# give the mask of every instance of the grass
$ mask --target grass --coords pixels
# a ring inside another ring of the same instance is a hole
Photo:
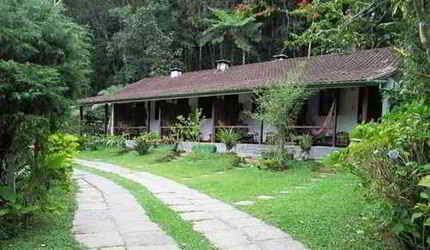
[[[179,215],[172,210],[151,194],[145,187],[140,184],[122,177],[118,175],[95,169],[77,165],[74,165],[78,168],[104,177],[127,189],[136,199],[146,212],[146,213],[153,222],[157,224],[180,245],[182,249],[191,249],[189,250],[197,249],[201,250],[210,249],[214,249],[206,238],[192,229],[192,224],[181,219]]]
[[[237,201],[248,200],[256,201],[256,205],[239,208],[280,228],[306,244],[312,249],[384,249],[383,241],[377,233],[377,224],[367,218],[368,205],[363,197],[364,190],[360,188],[358,181],[355,177],[347,173],[339,172],[327,175],[323,175],[314,168],[316,163],[310,162],[290,162],[291,167],[287,171],[281,172],[263,171],[254,167],[244,168],[232,168],[232,156],[217,154],[191,154],[169,162],[160,161],[168,152],[169,148],[159,148],[142,157],[135,152],[129,152],[120,154],[115,150],[107,149],[89,152],[83,152],[78,156],[83,159],[94,160],[101,160],[139,171],[146,171],[169,178],[232,204]],[[260,195],[269,195],[276,198],[271,200],[260,200],[255,197]],[[285,190],[288,194],[280,194]]]
[[[61,249],[84,249],[74,238],[72,232],[72,224],[76,205],[75,200],[76,186],[74,184],[72,192],[66,194],[63,190],[54,188],[53,190],[53,194],[56,198],[60,207],[58,213],[48,213],[50,212],[36,214],[30,226],[21,230],[16,237],[9,240],[0,241],[0,249],[17,250],[27,250],[41,249],[46,250],[50,249],[54,250]]]

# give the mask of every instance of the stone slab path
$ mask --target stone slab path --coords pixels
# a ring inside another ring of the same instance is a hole
[[[174,240],[163,232],[158,225],[150,221],[144,210],[127,190],[104,178],[84,171],[74,170],[74,175],[77,180],[80,192],[77,195],[78,208],[75,214],[73,225],[73,231],[75,238],[85,246],[91,249],[114,250],[177,250],[179,249]]]
[[[75,160],[76,163],[101,170],[114,173],[143,185],[159,199],[166,204],[172,209],[180,214],[183,219],[192,223],[194,230],[200,232],[215,246],[219,249],[226,250],[302,250],[308,249],[303,244],[295,240],[289,235],[281,230],[243,212],[230,205],[182,185],[166,178],[154,175],[146,172],[134,171],[111,164],[81,160]]]

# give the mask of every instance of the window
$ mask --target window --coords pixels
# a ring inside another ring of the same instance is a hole
[[[207,119],[208,119],[212,118],[212,104],[213,98],[211,97],[201,97],[203,98],[198,98],[198,108],[201,109],[202,109],[202,115]]]

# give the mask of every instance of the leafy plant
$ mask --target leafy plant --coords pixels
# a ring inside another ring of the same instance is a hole
[[[256,165],[258,169],[265,170],[270,170],[279,171],[286,170],[288,167],[286,163],[280,160],[274,159],[263,159],[258,161],[257,165]]]
[[[209,144],[196,144],[192,146],[192,152],[197,153],[216,153],[217,151],[217,147],[215,145]]]
[[[217,134],[217,139],[223,143],[224,143],[228,152],[230,152],[237,144],[242,137],[239,133],[235,132],[232,128],[228,129],[223,128],[219,130]]]
[[[183,117],[182,115],[177,117],[178,122],[174,125],[173,129],[174,137],[177,138],[177,142],[181,141],[182,140],[189,139],[194,142],[199,142],[200,140],[200,134],[201,124],[204,118],[202,114],[202,109],[196,109],[195,111],[190,114],[187,118]]]
[[[106,147],[111,148],[116,148],[124,150],[126,149],[127,138],[125,136],[119,135],[111,135],[104,137],[102,140],[102,142]]]
[[[350,145],[347,150],[332,157],[331,160],[337,160],[336,164],[345,167],[355,175],[361,178],[362,184],[369,189],[369,196],[386,203],[391,216],[385,221],[385,225],[398,236],[406,246],[416,249],[427,249],[430,245],[428,238],[430,234],[430,228],[426,225],[427,219],[428,191],[421,185],[426,183],[430,170],[428,166],[430,162],[430,107],[420,102],[414,102],[398,108],[393,113],[386,115],[381,123],[372,125],[367,127],[363,126],[358,127],[359,132],[355,131],[351,134],[358,134],[364,139],[359,143]]]
[[[136,144],[134,147],[135,150],[141,155],[147,154],[149,152],[150,148],[160,143],[161,138],[159,134],[155,132],[147,132],[140,136],[135,139]]]
[[[313,145],[313,137],[310,135],[304,135],[296,137],[297,141],[299,146],[303,152],[309,153]]]
[[[254,117],[259,120],[267,122],[275,126],[279,135],[275,138],[279,139],[277,143],[279,151],[285,151],[285,146],[286,140],[290,135],[291,131],[289,127],[295,122],[300,111],[304,103],[312,93],[309,89],[305,89],[302,85],[295,83],[291,78],[298,78],[298,76],[290,77],[289,81],[274,82],[270,83],[270,88],[264,89],[260,89],[255,92],[257,96],[256,101],[258,107]]]

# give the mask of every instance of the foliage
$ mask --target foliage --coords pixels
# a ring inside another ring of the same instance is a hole
[[[81,136],[78,136],[78,140],[77,142],[79,145],[79,149],[80,151],[91,150],[95,150],[99,149],[99,147],[103,145],[103,141],[104,137],[88,135],[85,134]]]
[[[313,143],[313,137],[310,135],[304,135],[296,137],[298,144],[302,151],[306,153],[309,153],[312,147]]]
[[[380,199],[389,204],[391,217],[384,223],[409,247],[424,249],[429,247],[428,238],[430,228],[424,224],[429,215],[427,210],[428,202],[427,191],[419,183],[430,171],[427,165],[430,161],[430,107],[421,102],[415,102],[400,107],[394,112],[385,116],[383,121],[379,124],[358,127],[359,132],[352,131],[354,135],[361,135],[362,142],[350,145],[346,152],[339,155],[338,160],[344,162],[338,162],[349,169],[354,174],[361,178],[362,183],[369,188],[372,198]]]
[[[151,147],[155,145],[160,143],[161,138],[159,134],[155,132],[148,132],[140,136],[135,139],[136,144],[134,147],[134,149],[140,154],[138,155],[143,155],[148,153]]]
[[[243,64],[245,64],[245,52],[250,52],[253,47],[251,42],[261,42],[261,29],[262,24],[256,22],[256,15],[244,15],[239,12],[229,12],[224,10],[210,9],[214,15],[214,19],[206,19],[205,21],[209,24],[209,28],[203,32],[199,41],[199,45],[202,46],[210,42],[214,44],[223,44],[225,39],[231,38],[234,42],[236,46],[243,50]],[[223,58],[223,49],[221,49],[221,58]]]
[[[258,169],[265,170],[272,170],[279,171],[286,170],[288,167],[286,163],[276,159],[263,159],[259,161],[258,160],[257,167]]]
[[[192,152],[197,153],[216,153],[217,151],[217,147],[215,145],[209,144],[200,144],[200,143],[192,146]]]
[[[202,109],[197,108],[194,112],[190,113],[190,115],[186,118],[181,115],[177,117],[178,122],[174,125],[173,129],[173,133],[174,133],[176,138],[178,138],[177,141],[189,139],[193,142],[199,142],[200,140],[200,132],[201,126],[203,119],[205,119],[203,115],[202,114]]]
[[[284,151],[284,145],[291,132],[289,126],[293,124],[302,108],[303,104],[312,93],[313,92],[299,84],[289,81],[285,82],[275,82],[270,88],[257,90],[256,95],[257,110],[254,116],[255,118],[269,123],[276,127],[279,135],[279,142],[278,140],[279,151]]]
[[[127,139],[125,136],[119,135],[110,135],[103,137],[102,142],[102,143],[105,147],[112,148],[116,148],[125,150],[127,147]]]
[[[13,228],[22,223],[28,222],[31,215],[36,212],[41,211],[55,212],[59,210],[58,201],[55,197],[50,196],[52,187],[61,188],[66,192],[70,190],[71,184],[71,175],[72,171],[71,164],[71,159],[76,152],[78,147],[77,138],[71,135],[63,134],[52,134],[43,145],[39,152],[34,147],[32,155],[29,160],[28,165],[20,169],[20,171],[15,173],[16,176],[15,185],[11,186],[0,184],[0,220],[2,227],[0,230],[0,235],[4,236],[1,231]],[[13,235],[5,235],[9,237]]]
[[[241,138],[242,137],[239,133],[235,132],[232,128],[228,129],[223,128],[218,131],[217,138],[222,143],[224,143],[228,152],[229,152],[234,148]]]
[[[31,0],[19,2],[11,0],[0,1],[0,27],[0,42],[2,46],[0,53],[0,140],[0,187],[1,191],[0,206],[0,224],[7,226],[19,226],[29,222],[32,214],[41,210],[48,210],[53,212],[57,210],[55,197],[50,196],[49,190],[55,186],[67,191],[70,185],[70,169],[68,161],[77,144],[72,136],[57,133],[62,127],[69,114],[72,99],[84,92],[88,82],[90,45],[87,31],[64,15],[64,10],[61,2],[48,0]]]
[[[367,139],[377,135],[378,131],[378,123],[370,122],[368,123],[363,123],[359,125],[352,130],[350,134],[350,137],[356,139]]]

